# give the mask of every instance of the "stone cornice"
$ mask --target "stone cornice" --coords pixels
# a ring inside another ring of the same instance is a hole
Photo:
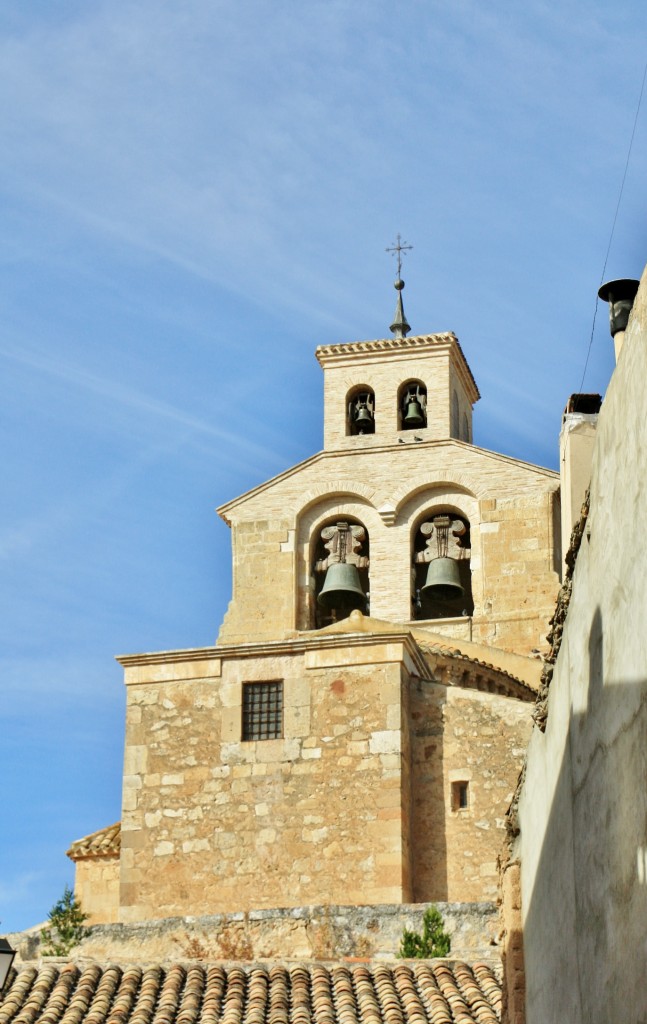
[[[315,355],[323,369],[332,366],[339,366],[363,358],[382,358],[386,355],[406,356],[442,350],[453,351],[459,356],[457,362],[461,364],[461,376],[473,404],[481,397],[479,391],[457,337],[452,331],[443,333],[413,336],[402,338],[391,338],[322,346],[316,349]]]
[[[470,657],[459,649],[431,642],[417,641],[409,630],[394,628],[390,632],[344,632],[328,634],[321,631],[298,635],[291,638],[273,641],[220,645],[193,649],[175,650],[116,656],[116,660],[126,669],[148,666],[177,664],[191,662],[212,662],[214,676],[219,676],[222,660],[302,655],[314,652],[339,650],[343,652],[364,647],[386,647],[400,644],[413,669],[413,673],[421,682],[439,682],[444,685],[468,688],[534,702],[535,692],[517,677],[493,664]],[[390,652],[383,661],[402,660]],[[349,664],[361,664],[361,660],[349,659]],[[155,684],[163,684],[165,679],[155,679]],[[367,662],[373,662],[375,658],[367,658]],[[138,685],[135,680],[130,685]]]
[[[427,666],[414,639],[409,631],[402,630],[389,633],[349,633],[337,634],[309,633],[282,640],[217,645],[201,648],[165,651],[116,656],[116,660],[125,668],[149,665],[203,661],[218,661],[224,659],[249,658],[300,654],[316,650],[371,646],[384,646],[395,643],[403,645],[423,676],[427,673]]]

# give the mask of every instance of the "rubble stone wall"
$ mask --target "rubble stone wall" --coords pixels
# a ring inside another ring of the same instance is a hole
[[[279,910],[266,910],[224,915],[184,917],[126,925],[99,925],[92,928],[89,935],[74,951],[75,959],[86,958],[107,962],[180,960],[185,959],[221,960],[257,960],[290,959],[323,960],[345,958],[392,959],[398,952],[403,929],[421,931],[425,905],[375,906],[313,906]],[[496,944],[497,914],[494,904],[440,903],[439,908],[452,941],[450,956],[472,962],[477,959],[498,962],[499,950]],[[24,960],[38,959],[39,953],[38,938],[17,934],[9,938]]]

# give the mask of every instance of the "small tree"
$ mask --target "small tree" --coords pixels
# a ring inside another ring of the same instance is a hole
[[[450,950],[451,943],[450,936],[443,929],[443,918],[436,907],[432,906],[424,912],[422,934],[404,928],[398,958],[430,958],[447,956]]]
[[[87,933],[84,923],[88,916],[82,909],[72,890],[66,885],[63,896],[53,907],[48,916],[49,926],[41,930],[41,938],[43,945],[42,954],[46,956],[66,956],[74,946],[80,943]]]

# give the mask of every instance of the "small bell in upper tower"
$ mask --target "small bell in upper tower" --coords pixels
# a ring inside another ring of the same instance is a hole
[[[371,434],[375,432],[375,421],[374,417],[375,405],[375,400],[373,392],[368,390],[363,390],[356,393],[349,402],[348,413],[350,428],[351,433],[355,435],[364,434]]]
[[[407,386],[403,392],[400,405],[401,411],[401,425],[403,430],[414,429],[421,429],[427,427],[427,418],[426,411],[427,395],[426,386],[414,383]]]

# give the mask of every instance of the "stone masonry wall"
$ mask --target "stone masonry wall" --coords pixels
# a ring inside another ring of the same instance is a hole
[[[425,905],[378,905],[371,906],[312,906],[221,915],[180,917],[134,924],[99,925],[92,928],[89,935],[74,951],[75,959],[92,959],[102,962],[158,962],[194,959],[211,960],[322,960],[368,958],[391,960],[397,953],[404,928],[420,932]],[[497,945],[497,913],[493,903],[441,904],[439,908],[452,942],[450,956],[457,959],[498,961],[500,951]],[[39,935],[31,933],[18,933],[7,937],[22,961],[38,959],[40,953]]]
[[[455,388],[459,403],[459,424],[466,415],[471,438],[472,406],[466,391],[464,375],[459,374],[452,342],[436,344],[427,352],[406,349],[402,352],[394,351],[375,353],[355,353],[351,361],[344,361],[337,365],[326,363],[324,370],[324,445],[327,451],[335,451],[358,446],[364,448],[396,442],[398,437],[411,438],[413,432],[426,439],[442,439],[451,437],[451,399]],[[427,426],[411,432],[399,430],[398,395],[402,384],[413,380],[422,382],[427,387]],[[352,390],[361,386],[371,388],[375,395],[375,433],[350,437],[347,430],[347,397]]]
[[[400,902],[408,900],[408,867],[402,823],[407,795],[402,792],[401,737],[401,644],[383,644],[354,650],[346,648],[272,658],[234,658],[223,663],[221,677],[131,685],[128,689],[121,869],[121,920],[128,921],[183,913],[191,906],[210,913],[321,902]],[[240,742],[242,681],[284,679],[284,739]],[[168,680],[168,665],[158,673]]]
[[[532,705],[486,693],[427,683],[416,683],[411,692],[413,827],[413,891],[416,902],[495,899],[498,891],[497,861],[505,835],[505,814],[511,800],[530,733]],[[454,805],[451,788],[460,782],[468,782],[468,807],[461,808]]]
[[[321,903],[379,903],[492,897],[501,826],[525,741],[530,706],[520,700],[466,688],[414,681],[425,665],[414,662],[415,645],[389,634],[325,636],[305,649],[302,641],[278,645],[263,655],[241,650],[202,662],[163,660],[127,668],[128,697],[122,831],[120,919],[125,922],[183,914],[193,909],[213,913]],[[284,687],[283,739],[241,742],[241,707],[243,682],[281,680]],[[469,782],[469,807],[457,810],[452,804],[452,782]]]
[[[75,863],[75,895],[81,904],[83,910],[88,916],[88,924],[115,922],[119,920],[119,894],[120,866],[118,854],[109,856],[94,856],[90,858],[77,859]]]
[[[559,534],[555,501],[557,475],[453,440],[321,454],[224,508],[233,525],[234,596],[218,636],[218,643],[241,643],[251,639],[275,639],[312,626],[307,609],[311,584],[313,540],[325,521],[346,515],[360,519],[370,536],[370,615],[396,623],[411,620],[411,568],[413,533],[423,518],[434,511],[448,510],[464,515],[471,523],[471,565],[474,602],[473,639],[525,654],[542,647],[558,586],[555,530]]]

